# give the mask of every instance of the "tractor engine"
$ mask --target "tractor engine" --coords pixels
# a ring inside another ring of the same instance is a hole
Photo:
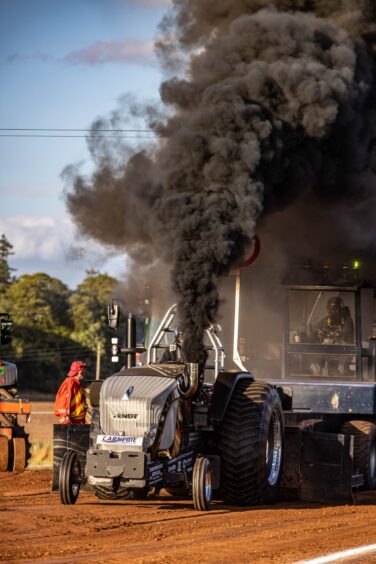
[[[129,487],[144,487],[147,474],[147,467],[154,464],[160,459],[168,459],[179,451],[181,443],[180,429],[178,423],[179,399],[191,398],[198,390],[198,364],[180,364],[153,365],[122,370],[104,381],[101,387],[99,401],[99,422],[98,414],[94,416],[93,427],[96,426],[96,433],[91,432],[92,444],[87,457],[86,474],[91,485],[110,485],[114,479]]]
[[[114,447],[114,442],[123,449],[130,450],[145,450],[157,442],[160,450],[169,448],[172,444],[176,426],[179,393],[177,379],[163,376],[156,370],[150,368],[146,370],[134,369],[135,375],[129,375],[129,369],[126,376],[115,375],[107,379],[102,386],[100,397],[100,423],[103,433],[97,440],[97,444],[101,444],[104,449]],[[151,375],[143,375],[145,371],[153,373]]]

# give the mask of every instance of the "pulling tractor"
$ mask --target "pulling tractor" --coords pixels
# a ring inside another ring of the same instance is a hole
[[[75,504],[82,482],[92,488],[99,499],[146,499],[150,494],[157,495],[162,488],[172,493],[192,496],[196,510],[208,510],[214,490],[221,488],[221,496],[228,504],[251,505],[273,499],[277,493],[282,467],[283,439],[283,418],[281,400],[277,389],[269,384],[255,381],[249,372],[241,370],[224,371],[224,351],[220,339],[220,327],[213,324],[206,330],[206,349],[209,356],[205,366],[179,360],[163,362],[164,352],[176,350],[176,318],[177,308],[174,304],[166,313],[150,342],[143,365],[135,365],[135,354],[141,350],[135,343],[135,319],[128,316],[126,348],[122,348],[117,337],[113,338],[112,348],[113,360],[118,362],[120,354],[126,353],[126,365],[113,375],[100,382],[92,382],[90,390],[90,401],[94,409],[90,431],[78,426],[71,430],[55,425],[54,482],[59,490],[62,504]],[[110,326],[118,328],[119,312],[117,304],[109,307]],[[84,435],[89,439],[86,453],[82,448]]]
[[[17,392],[17,368],[15,364],[0,360],[0,472],[13,471],[18,472],[22,472],[26,469],[29,447],[28,437],[23,428],[18,422],[19,415],[24,415],[28,421],[31,410],[30,401],[19,398]],[[8,313],[0,313],[0,341],[3,346],[11,342],[11,338],[13,323]]]
[[[192,496],[196,510],[209,510],[214,490],[229,505],[249,506],[281,499],[328,502],[352,502],[354,488],[376,488],[376,338],[373,334],[374,307],[376,286],[366,281],[317,279],[304,284],[286,284],[286,311],[282,344],[282,363],[267,381],[257,379],[244,365],[238,350],[238,334],[240,303],[240,270],[236,275],[233,344],[233,369],[225,369],[225,357],[218,324],[209,326],[205,335],[208,358],[205,366],[177,360],[165,360],[164,352],[176,350],[176,305],[168,310],[150,341],[142,365],[136,365],[135,323],[131,315],[128,319],[125,343],[116,336],[112,340],[113,361],[118,362],[121,354],[125,354],[126,364],[113,375],[91,385],[90,398],[94,410],[91,426],[55,426],[54,488],[59,490],[62,504],[75,504],[81,485],[92,488],[99,499],[145,498],[159,493],[162,488],[171,492]],[[342,313],[335,326],[328,318],[327,305],[333,301],[341,305]],[[115,330],[119,324],[119,306],[113,303],[109,308],[109,325]],[[343,338],[344,318],[352,327],[349,337]]]

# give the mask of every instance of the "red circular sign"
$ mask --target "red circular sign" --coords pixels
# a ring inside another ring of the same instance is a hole
[[[254,244],[253,248],[252,253],[249,257],[249,258],[242,262],[237,264],[236,265],[237,268],[244,268],[248,267],[256,260],[259,255],[261,247],[260,241],[257,235],[255,235],[254,240]]]

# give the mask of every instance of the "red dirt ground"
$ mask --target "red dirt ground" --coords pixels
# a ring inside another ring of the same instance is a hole
[[[326,506],[293,502],[247,509],[228,507],[217,501],[209,513],[194,512],[191,500],[164,498],[142,501],[100,501],[91,493],[81,492],[76,506],[62,506],[58,494],[50,492],[51,470],[29,470],[22,474],[0,473],[0,560],[10,562],[48,562],[52,563],[95,562],[143,562],[216,562],[288,563],[366,544],[376,543],[376,492],[357,494],[357,505]],[[373,562],[375,558],[368,556],[355,562]]]

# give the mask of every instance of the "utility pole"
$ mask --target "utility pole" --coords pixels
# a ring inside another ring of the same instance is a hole
[[[97,342],[97,346],[96,363],[96,380],[99,380],[100,378],[100,372],[101,354],[101,346],[100,342]]]

